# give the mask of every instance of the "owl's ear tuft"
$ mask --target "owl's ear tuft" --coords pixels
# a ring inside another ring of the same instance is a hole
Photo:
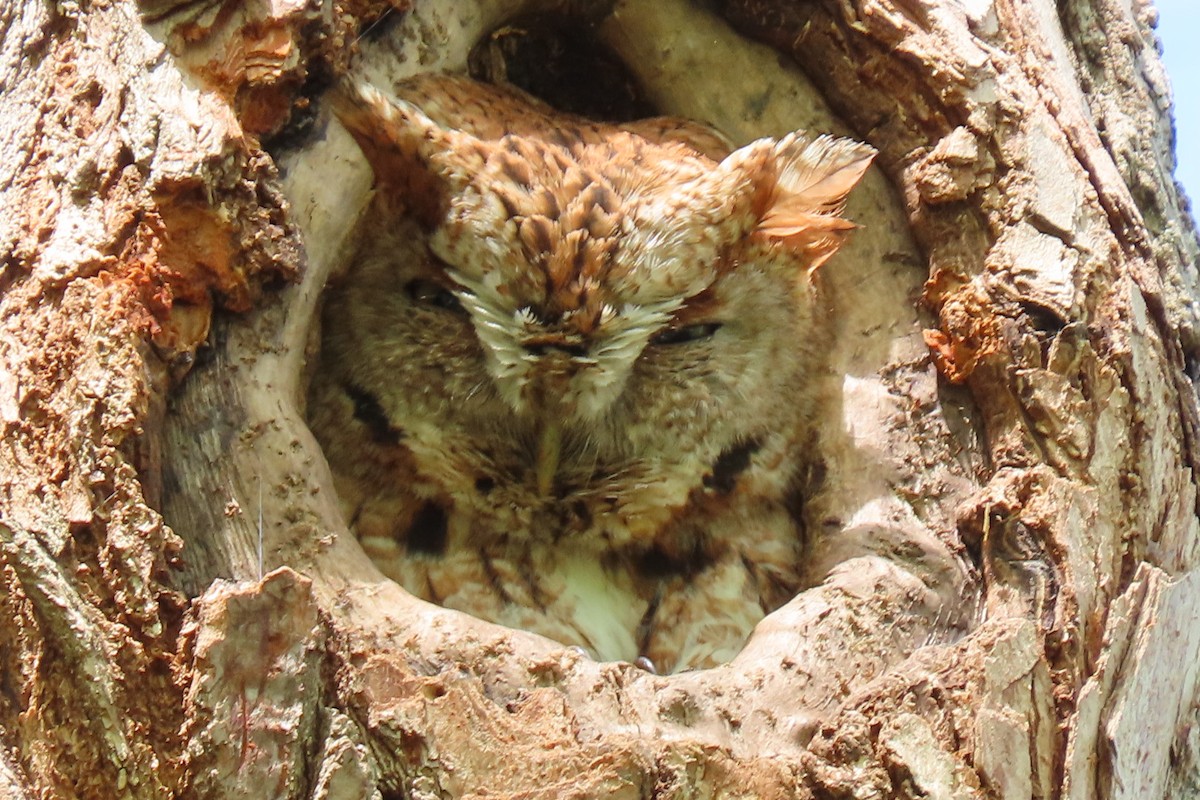
[[[460,188],[472,170],[482,166],[482,157],[477,156],[479,164],[467,163],[480,150],[457,140],[469,135],[443,128],[411,104],[386,94],[368,83],[347,79],[342,81],[330,95],[330,103],[334,114],[358,144],[374,173],[377,188],[387,193],[424,224],[431,226],[437,222],[451,193]]]
[[[857,226],[841,216],[848,194],[860,181],[877,152],[867,145],[847,139],[824,136],[809,140],[792,133],[774,145],[768,168],[774,167],[772,190],[763,197],[765,204],[760,210],[757,232],[783,243],[806,256],[809,270],[815,270],[837,251],[846,232]]]

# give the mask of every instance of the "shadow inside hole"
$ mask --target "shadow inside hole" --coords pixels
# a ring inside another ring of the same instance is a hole
[[[602,121],[618,123],[650,117],[658,113],[645,97],[645,93],[626,65],[597,38],[593,23],[579,16],[560,13],[544,13],[518,17],[491,32],[473,47],[468,57],[468,71],[473,78],[490,83],[509,83],[563,111]]]

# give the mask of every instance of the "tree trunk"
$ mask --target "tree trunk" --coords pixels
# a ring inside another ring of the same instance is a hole
[[[1185,798],[1200,795],[1200,536],[1196,231],[1171,176],[1173,138],[1149,3],[1099,0],[725,0],[719,3],[450,0],[239,3],[107,2],[0,6],[0,186],[4,199],[0,317],[0,797],[690,797]],[[381,86],[428,69],[520,74],[523,36],[590,42],[622,64],[648,107],[712,123],[737,143],[802,128],[851,135],[879,149],[876,169],[846,215],[863,227],[824,272],[834,333],[818,467],[823,476],[804,510],[823,530],[811,556],[829,576],[763,621],[731,664],[665,677],[419,602],[380,575],[345,528],[322,453],[303,422],[320,291],[348,247],[372,177],[321,96],[348,69]]]

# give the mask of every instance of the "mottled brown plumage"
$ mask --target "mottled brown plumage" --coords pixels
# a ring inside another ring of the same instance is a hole
[[[350,524],[383,571],[419,596],[493,621],[534,631],[609,659],[649,658],[662,669],[705,667],[732,657],[757,621],[801,588],[802,537],[796,514],[797,484],[810,434],[808,420],[824,339],[811,272],[834,252],[849,224],[837,214],[871,159],[870,149],[850,141],[794,135],[729,151],[718,135],[695,123],[661,119],[614,127],[563,115],[519,93],[442,75],[403,84],[392,98],[369,87],[345,87],[334,101],[337,115],[361,146],[376,173],[377,195],[359,230],[359,249],[325,303],[322,353],[310,391],[310,421],[328,456]]]

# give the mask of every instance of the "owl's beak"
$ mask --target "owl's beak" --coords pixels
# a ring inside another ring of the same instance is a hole
[[[552,486],[558,467],[561,451],[561,434],[562,430],[560,422],[554,420],[546,422],[539,435],[536,459],[536,477],[538,493],[542,496],[548,495]]]

